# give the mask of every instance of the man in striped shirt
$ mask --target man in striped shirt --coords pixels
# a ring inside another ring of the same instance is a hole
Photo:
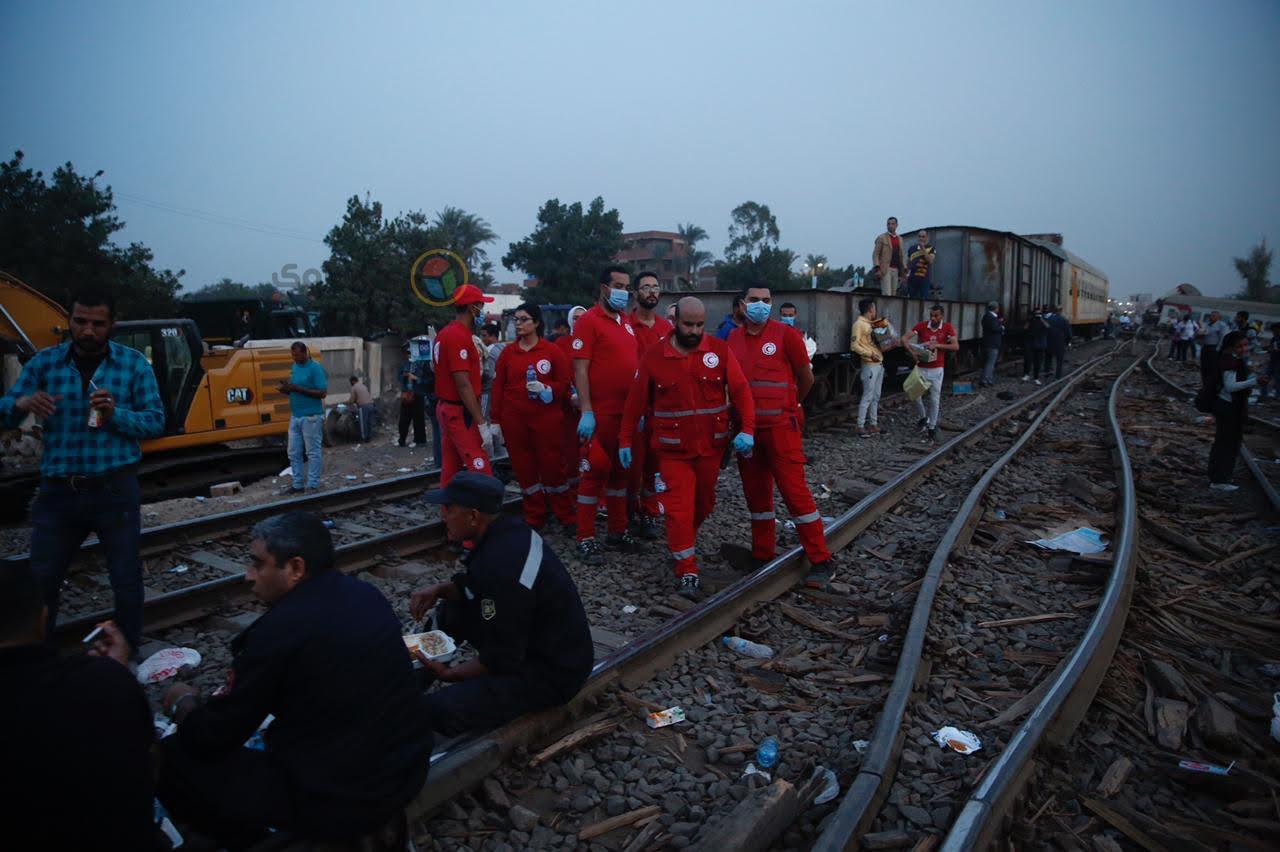
[[[25,366],[17,382],[0,401],[0,428],[14,428],[29,414],[42,424],[43,449],[39,490],[31,511],[30,563],[44,590],[50,628],[56,623],[60,587],[72,557],[90,532],[98,534],[115,598],[115,620],[136,655],[141,638],[143,597],[139,548],[140,526],[140,493],[135,469],[141,457],[139,441],[164,434],[164,411],[153,369],[141,352],[108,340],[114,320],[114,299],[110,292],[85,290],[74,297],[70,315],[71,341],[41,351]]]

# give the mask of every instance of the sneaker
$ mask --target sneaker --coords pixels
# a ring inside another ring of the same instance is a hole
[[[641,543],[628,532],[625,531],[621,533],[608,533],[606,540],[606,546],[611,549],[627,552],[633,552],[637,550],[641,547]]]
[[[680,579],[679,594],[687,599],[695,601],[699,600],[702,596],[700,580],[697,573],[683,575]]]
[[[937,439],[937,428],[930,428],[930,429],[925,430],[924,442],[935,442]]]
[[[922,417],[918,420],[916,425],[918,429],[924,429],[927,425],[927,417]]]
[[[861,426],[858,426],[856,432],[858,437],[864,439],[871,437],[871,433],[865,428]]]
[[[1030,378],[1031,378],[1029,374],[1024,374],[1021,380],[1022,382],[1026,382],[1030,380]]]
[[[870,425],[872,426],[867,427],[867,431],[872,435],[878,435],[882,433],[882,430],[875,424]]]
[[[720,545],[719,556],[731,567],[741,572],[753,573],[771,560],[757,558],[753,553],[751,548],[741,545],[727,542]]]
[[[604,564],[604,557],[599,544],[595,539],[585,539],[579,541],[577,547],[577,557],[583,564],[591,566],[599,566]]]
[[[820,590],[825,589],[831,580],[834,572],[831,569],[830,562],[825,562],[817,565],[812,565],[805,579],[804,584],[807,588]]]
[[[1042,380],[1041,380],[1037,378],[1037,379],[1034,380],[1034,384],[1038,386],[1040,386],[1043,384]]]
[[[1210,488],[1213,490],[1231,492],[1239,490],[1239,486],[1231,483],[1211,483]]]
[[[287,485],[277,489],[277,495],[300,495],[304,493],[302,488],[296,488],[291,485]]]
[[[635,522],[635,527],[642,539],[649,540],[658,540],[662,537],[663,533],[661,522],[657,517],[645,515],[640,515]]]

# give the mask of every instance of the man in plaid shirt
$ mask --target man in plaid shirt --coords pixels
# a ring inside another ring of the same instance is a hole
[[[30,565],[42,584],[51,628],[56,620],[60,587],[70,562],[89,532],[98,534],[115,598],[115,620],[136,655],[141,639],[143,600],[140,551],[140,498],[136,467],[141,456],[139,440],[163,435],[165,424],[164,410],[153,370],[141,352],[108,340],[114,320],[114,298],[110,293],[83,291],[74,298],[70,315],[71,341],[39,352],[24,368],[15,386],[0,401],[0,428],[15,428],[28,413],[43,421],[43,450],[39,491],[31,510]]]

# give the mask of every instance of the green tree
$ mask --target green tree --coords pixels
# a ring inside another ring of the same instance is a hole
[[[537,301],[548,303],[580,303],[594,298],[598,273],[622,248],[622,222],[616,209],[606,210],[603,197],[596,197],[585,211],[580,201],[566,206],[557,199],[551,199],[539,209],[537,227],[528,237],[511,245],[501,261],[509,269],[519,269],[538,279]]]
[[[145,245],[135,242],[122,247],[112,243],[112,237],[126,225],[116,215],[111,186],[98,186],[102,170],[87,178],[77,173],[71,162],[57,168],[47,180],[44,174],[23,167],[24,152],[18,150],[12,159],[0,164],[0,266],[56,301],[66,304],[76,286],[87,284],[111,290],[116,296],[118,316],[125,318],[167,317],[175,315],[182,271],[158,270],[153,267],[154,254]]]
[[[717,289],[737,290],[756,284],[763,284],[773,288],[796,287],[792,267],[799,258],[795,253],[787,249],[764,245],[754,256],[744,256],[732,261],[727,260],[717,268]]]
[[[452,206],[447,206],[436,215],[433,226],[440,243],[439,247],[448,249],[456,253],[465,260],[470,270],[474,273],[475,267],[486,259],[487,255],[482,246],[496,241],[497,235],[483,218]]]
[[[313,285],[310,296],[321,313],[324,326],[332,334],[367,335],[383,331],[409,336],[425,333],[428,323],[451,319],[453,314],[445,308],[432,308],[414,296],[409,283],[411,265],[424,250],[441,245],[439,235],[423,213],[416,211],[386,221],[380,202],[354,196],[349,199],[342,222],[331,229],[325,240],[332,254],[323,264],[324,280]]]
[[[1272,260],[1272,252],[1267,246],[1265,238],[1250,250],[1249,256],[1242,258],[1233,258],[1234,265],[1245,284],[1245,288],[1237,297],[1255,301],[1266,301],[1269,284],[1269,272]]]
[[[216,282],[183,294],[182,301],[202,301],[232,299],[258,299],[266,301],[272,300],[277,291],[275,286],[269,282],[262,282],[252,286],[224,277]]]
[[[732,262],[757,257],[764,248],[777,248],[780,237],[780,232],[776,219],[767,206],[748,200],[731,211],[731,219],[729,227],[729,242],[725,252],[726,261]]]

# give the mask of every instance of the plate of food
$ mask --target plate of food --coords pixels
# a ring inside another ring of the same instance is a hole
[[[409,634],[402,637],[410,656],[414,656],[414,651],[421,650],[426,657],[433,660],[443,660],[451,656],[456,650],[456,645],[453,639],[441,630],[432,630],[422,633]]]

